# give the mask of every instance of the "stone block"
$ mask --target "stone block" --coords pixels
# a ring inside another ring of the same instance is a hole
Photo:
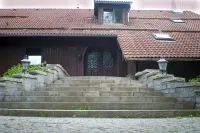
[[[53,83],[54,79],[54,75],[52,74],[48,74],[48,75],[44,77],[44,83],[47,84]]]
[[[176,87],[176,93],[194,93],[195,88],[193,87]]]
[[[175,94],[175,89],[171,88],[172,89],[167,89],[159,90],[162,92],[166,94],[169,94],[167,93],[171,94]]]
[[[29,72],[31,75],[43,75],[47,76],[47,72],[42,71],[38,70],[33,70]]]
[[[47,76],[43,75],[38,75],[36,76],[37,80],[38,84],[37,82],[38,86],[36,87],[41,88],[45,87],[45,77]]]
[[[21,90],[29,91],[33,91],[37,88],[38,88],[39,85],[38,84],[37,79],[24,78],[23,81],[22,86],[23,84],[23,89]]]
[[[196,106],[195,104],[196,109],[200,109],[200,90],[194,90],[195,96],[195,100]]]

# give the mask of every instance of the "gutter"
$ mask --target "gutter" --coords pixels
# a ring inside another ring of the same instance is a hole
[[[164,58],[168,61],[200,61],[200,57],[198,58],[187,58],[181,57],[183,58],[178,57],[180,58],[172,57],[174,58]],[[139,57],[137,58],[124,58],[128,61],[156,61],[160,59],[159,57],[153,58],[148,58],[140,57],[142,58]]]
[[[109,34],[102,35],[98,34],[96,35],[86,34],[88,35],[84,34],[50,34],[46,33],[48,34],[0,34],[0,37],[117,37],[117,35],[113,35]]]

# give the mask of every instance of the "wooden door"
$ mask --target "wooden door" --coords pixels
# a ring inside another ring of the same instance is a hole
[[[85,64],[85,75],[88,76],[114,76],[115,66],[114,64],[115,60],[113,55],[114,55],[113,53],[107,50],[99,49],[95,49],[97,50],[90,50],[86,53]]]

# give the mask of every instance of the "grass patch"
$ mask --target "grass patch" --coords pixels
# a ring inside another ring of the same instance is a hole
[[[40,112],[38,116],[39,117],[48,117],[48,113],[46,112]]]
[[[10,111],[8,115],[11,116],[16,116],[16,112],[14,111]]]

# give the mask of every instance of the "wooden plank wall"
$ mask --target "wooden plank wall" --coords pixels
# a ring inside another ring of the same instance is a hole
[[[7,69],[14,65],[18,63],[23,59],[26,54],[26,48],[40,48],[42,51],[42,61],[47,61],[47,63],[52,64],[61,64],[68,73],[73,76],[80,76],[84,75],[84,53],[88,47],[101,47],[105,48],[107,47],[117,49],[117,45],[115,45],[116,41],[115,39],[100,39],[96,38],[90,39],[83,40],[85,39],[75,39],[75,41],[70,40],[66,40],[62,38],[57,39],[59,38],[49,39],[44,37],[42,38],[31,38],[26,37],[19,39],[20,38],[10,39],[3,39],[5,40],[0,39],[1,44],[3,44],[0,48],[0,62],[1,60],[0,69],[0,74],[4,73]],[[121,54],[119,54],[117,58],[117,65],[116,76],[125,76],[127,72],[126,69],[126,63],[123,59]],[[81,58],[78,57],[78,53],[81,53]]]

